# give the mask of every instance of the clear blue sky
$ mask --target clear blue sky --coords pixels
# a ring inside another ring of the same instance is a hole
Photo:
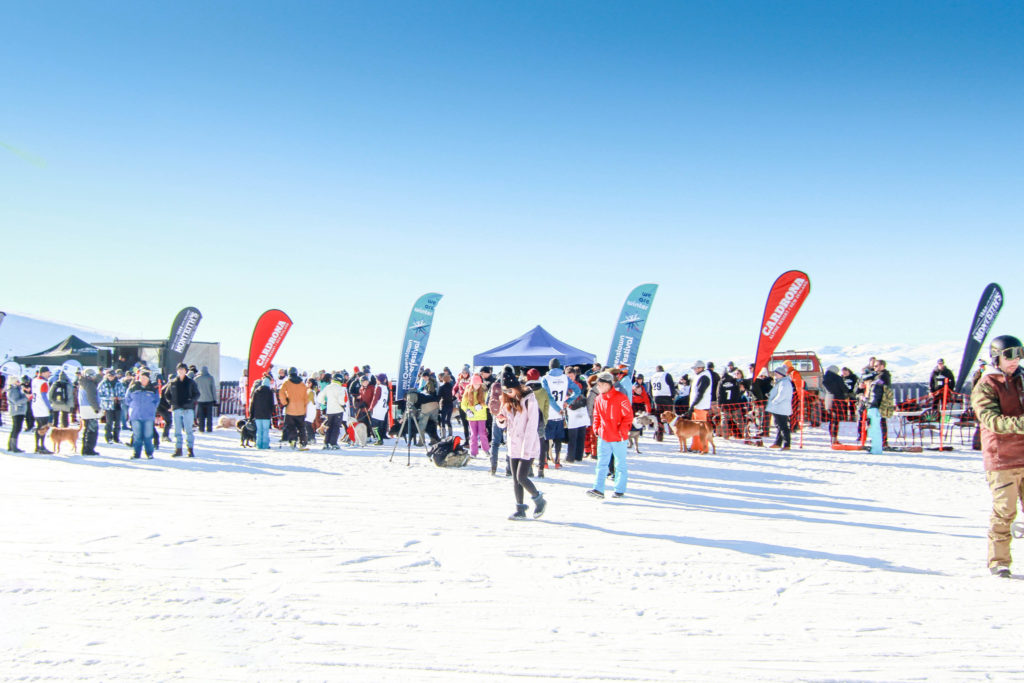
[[[660,283],[639,359],[751,356],[768,286],[781,271],[797,267],[811,274],[812,294],[783,343],[787,347],[962,339],[983,286],[1000,281],[1008,298],[995,331],[1024,334],[1019,237],[1024,224],[1024,2],[537,2],[73,2],[7,3],[0,14],[0,214],[8,261],[2,272],[2,308],[132,334],[163,336],[178,309],[195,304],[205,313],[198,338],[222,341],[226,353],[245,355],[253,322],[265,308],[281,307],[296,323],[279,356],[313,368],[363,363],[394,370],[406,316],[416,296],[432,290],[443,293],[426,362],[453,366],[540,323],[565,340],[605,357],[622,299],[636,283]]]

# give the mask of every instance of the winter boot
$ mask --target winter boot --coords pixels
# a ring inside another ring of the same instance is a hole
[[[193,447],[188,447],[187,452],[187,456],[190,458],[194,457]]]
[[[182,455],[182,450],[180,447],[176,447],[174,452],[171,457],[181,457]]]
[[[542,493],[538,491],[536,495],[532,497],[535,506],[533,516],[535,519],[540,517],[544,514],[547,504]]]
[[[19,453],[24,452],[17,447],[17,442],[15,437],[11,436],[8,443],[8,449],[7,449],[9,453]]]
[[[87,431],[83,438],[83,446],[82,455],[99,455],[95,448],[98,438],[98,431]]]
[[[508,520],[516,521],[527,520],[526,511],[528,507],[526,504],[517,504],[516,508],[516,512],[509,516]]]

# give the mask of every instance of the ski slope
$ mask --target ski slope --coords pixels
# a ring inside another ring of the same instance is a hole
[[[129,460],[127,447],[100,445],[101,457],[0,454],[0,680],[192,681],[571,680],[660,681],[963,680],[1020,678],[1021,625],[1012,606],[1024,597],[1024,581],[993,579],[984,565],[989,498],[979,455],[959,446],[953,452],[896,453],[832,452],[819,429],[808,435],[804,449],[783,453],[718,439],[718,455],[682,454],[645,436],[641,455],[631,455],[628,497],[597,502],[583,494],[593,483],[593,461],[556,470],[538,482],[550,505],[541,521],[508,522],[513,503],[510,479],[489,476],[485,459],[458,470],[437,469],[415,448],[408,467],[404,446],[389,464],[389,448],[346,449],[339,452],[240,449],[234,429],[197,436],[197,459],[170,459],[167,443],[152,461]]]

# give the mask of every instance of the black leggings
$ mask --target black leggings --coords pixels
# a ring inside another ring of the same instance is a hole
[[[9,437],[8,450],[11,450],[17,446],[18,437],[21,433],[25,418],[25,415],[11,415],[12,428]]]
[[[511,463],[513,478],[515,496],[517,504],[523,504],[524,498],[524,488],[534,498],[537,494],[537,490],[534,484],[529,478],[531,460],[512,458]]]
[[[439,422],[440,426],[447,429],[447,432],[452,432],[452,420],[454,404],[446,404],[442,402],[439,414]]]
[[[581,462],[583,458],[583,452],[586,427],[579,427],[575,428],[567,429],[568,441],[568,449],[566,459],[567,462]]]

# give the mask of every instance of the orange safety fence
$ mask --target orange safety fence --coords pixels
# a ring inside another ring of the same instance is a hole
[[[890,441],[897,442],[901,448],[923,448],[925,438],[929,439],[928,446],[948,451],[957,436],[962,445],[969,444],[978,423],[971,408],[969,395],[956,393],[947,388],[937,392],[921,394],[895,403],[893,417],[883,418],[883,446],[888,447]],[[867,403],[864,397],[845,399],[832,399],[811,391],[794,391],[790,426],[794,447],[803,447],[803,434],[808,429],[821,428],[827,431],[832,448],[838,450],[858,450],[867,446]],[[709,412],[709,420],[717,438],[736,439],[755,445],[763,445],[763,439],[768,436],[773,426],[771,415],[766,413],[766,401],[746,401],[735,404],[714,404]]]

